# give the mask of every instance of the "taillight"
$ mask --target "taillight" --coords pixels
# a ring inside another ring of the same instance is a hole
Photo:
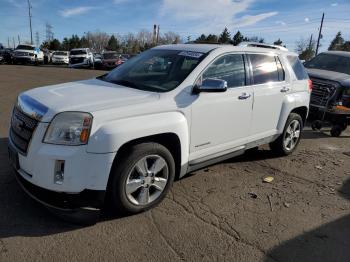
[[[309,79],[308,82],[308,87],[311,94],[313,87],[313,85],[312,80]]]

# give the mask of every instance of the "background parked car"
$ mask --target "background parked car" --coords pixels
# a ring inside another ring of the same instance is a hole
[[[28,63],[37,64],[41,63],[42,65],[44,62],[44,53],[38,48],[33,45],[18,45],[16,49],[14,51],[12,56],[12,60],[14,64],[20,63],[24,64]]]
[[[11,48],[5,48],[1,50],[0,51],[0,63],[4,63],[11,64],[12,62],[12,57],[13,49]]]
[[[94,63],[94,59],[93,54],[89,48],[80,48],[78,49],[73,49],[70,51],[69,62],[69,67],[73,67],[75,68],[82,67],[86,67],[90,68],[92,67]]]
[[[102,64],[104,69],[112,69],[116,67],[118,65],[116,64],[119,59],[120,54],[114,51],[107,51],[102,54]]]
[[[103,59],[101,54],[97,53],[92,54],[94,55],[94,68],[97,69],[101,69],[103,68],[102,59]]]
[[[321,129],[326,122],[332,124],[331,135],[337,137],[345,130],[350,122],[350,52],[334,51],[329,51],[320,54],[308,62],[304,64],[313,83],[313,90],[311,95],[310,110],[310,118],[314,121],[312,125],[312,129]]]
[[[54,51],[52,55],[52,64],[69,64],[69,52],[67,51]]]

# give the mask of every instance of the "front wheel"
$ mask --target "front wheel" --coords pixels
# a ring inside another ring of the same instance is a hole
[[[301,132],[303,128],[303,121],[300,115],[299,115],[295,113],[291,113],[289,116],[287,121],[283,132],[274,142],[270,143],[270,148],[277,154],[283,156],[291,154],[296,148],[300,141],[301,136]]]
[[[149,209],[160,203],[164,198],[171,187],[175,176],[175,164],[172,156],[168,149],[161,145],[156,143],[142,143],[131,147],[126,154],[118,159],[114,168],[111,174],[108,191],[112,206],[118,213],[125,214],[135,214]]]

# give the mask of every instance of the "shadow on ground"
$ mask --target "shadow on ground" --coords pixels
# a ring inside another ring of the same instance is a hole
[[[331,261],[345,262],[349,261],[350,255],[350,214],[339,219],[308,232],[307,232],[281,244],[268,252],[268,256],[273,258],[277,261],[292,262]],[[350,179],[346,181],[338,193],[338,194],[348,200],[350,200]]]

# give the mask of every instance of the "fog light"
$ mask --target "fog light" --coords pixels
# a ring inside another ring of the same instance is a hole
[[[65,161],[63,160],[56,160],[55,166],[54,179],[54,183],[57,184],[62,185],[64,180],[64,173]]]

